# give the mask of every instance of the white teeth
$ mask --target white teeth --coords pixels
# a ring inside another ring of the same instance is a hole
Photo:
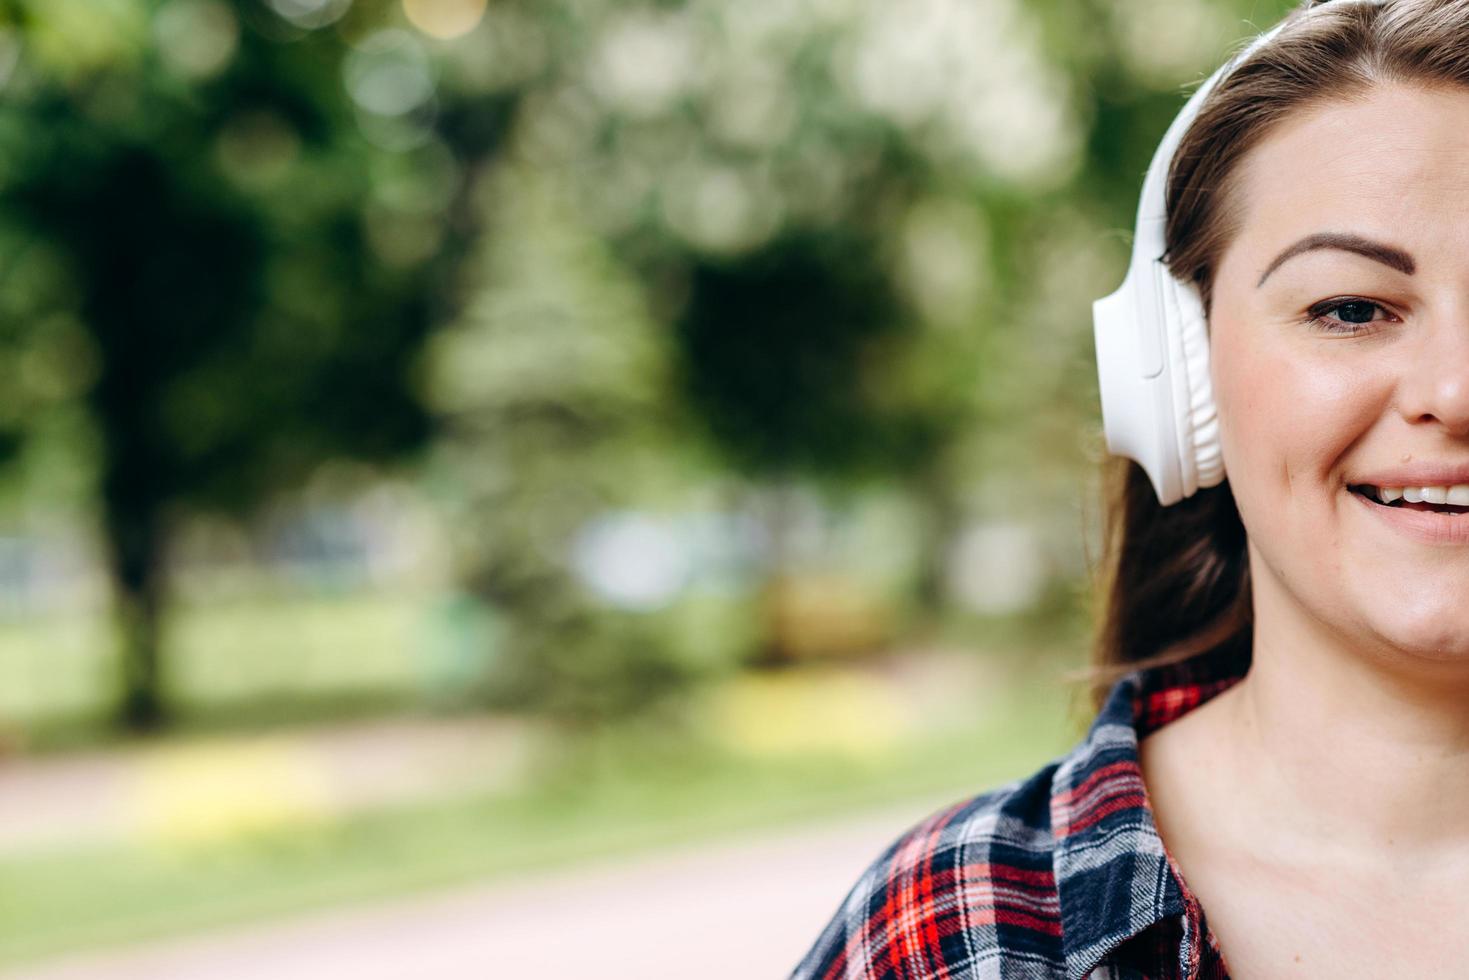
[[[1469,483],[1450,486],[1389,487],[1375,487],[1377,498],[1384,503],[1390,503],[1401,498],[1407,502],[1426,502],[1434,504],[1447,504],[1461,506],[1469,506]]]

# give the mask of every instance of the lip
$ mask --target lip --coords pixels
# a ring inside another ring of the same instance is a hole
[[[1367,511],[1389,528],[1428,544],[1444,546],[1469,546],[1469,514],[1456,515],[1392,507],[1372,502],[1361,494],[1346,490],[1349,497],[1356,501],[1358,506]],[[1412,486],[1417,484],[1409,483],[1403,485]],[[1430,487],[1435,483],[1424,483]]]
[[[1452,486],[1458,484],[1469,484],[1469,464],[1445,465],[1424,463],[1412,466],[1404,466],[1369,474],[1355,476],[1347,482],[1352,485],[1368,484],[1375,487],[1438,486]]]

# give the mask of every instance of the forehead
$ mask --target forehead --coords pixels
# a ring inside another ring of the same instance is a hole
[[[1350,101],[1339,101],[1298,111],[1281,123],[1241,161],[1236,192],[1243,213],[1235,251],[1247,254],[1279,247],[1318,231],[1350,231],[1403,246],[1413,253],[1442,247],[1469,253],[1469,88],[1425,88],[1399,83],[1379,84]]]

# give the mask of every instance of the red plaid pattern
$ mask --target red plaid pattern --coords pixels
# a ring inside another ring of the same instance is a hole
[[[1116,683],[1085,737],[1074,749],[1030,775],[940,810],[896,838],[862,874],[790,980],[1222,980],[1227,971],[1198,901],[1187,889],[1156,828],[1138,762],[1138,744],[1148,733],[1188,712],[1241,679],[1249,659],[1216,653],[1167,667],[1136,670]]]

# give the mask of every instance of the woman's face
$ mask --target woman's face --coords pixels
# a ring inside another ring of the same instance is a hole
[[[1469,90],[1382,86],[1360,101],[1302,110],[1246,156],[1240,171],[1241,232],[1227,247],[1217,269],[1210,321],[1212,368],[1227,475],[1248,535],[1257,608],[1281,609],[1306,628],[1376,654],[1469,665],[1469,513],[1461,516],[1374,504],[1348,487],[1469,485]]]

